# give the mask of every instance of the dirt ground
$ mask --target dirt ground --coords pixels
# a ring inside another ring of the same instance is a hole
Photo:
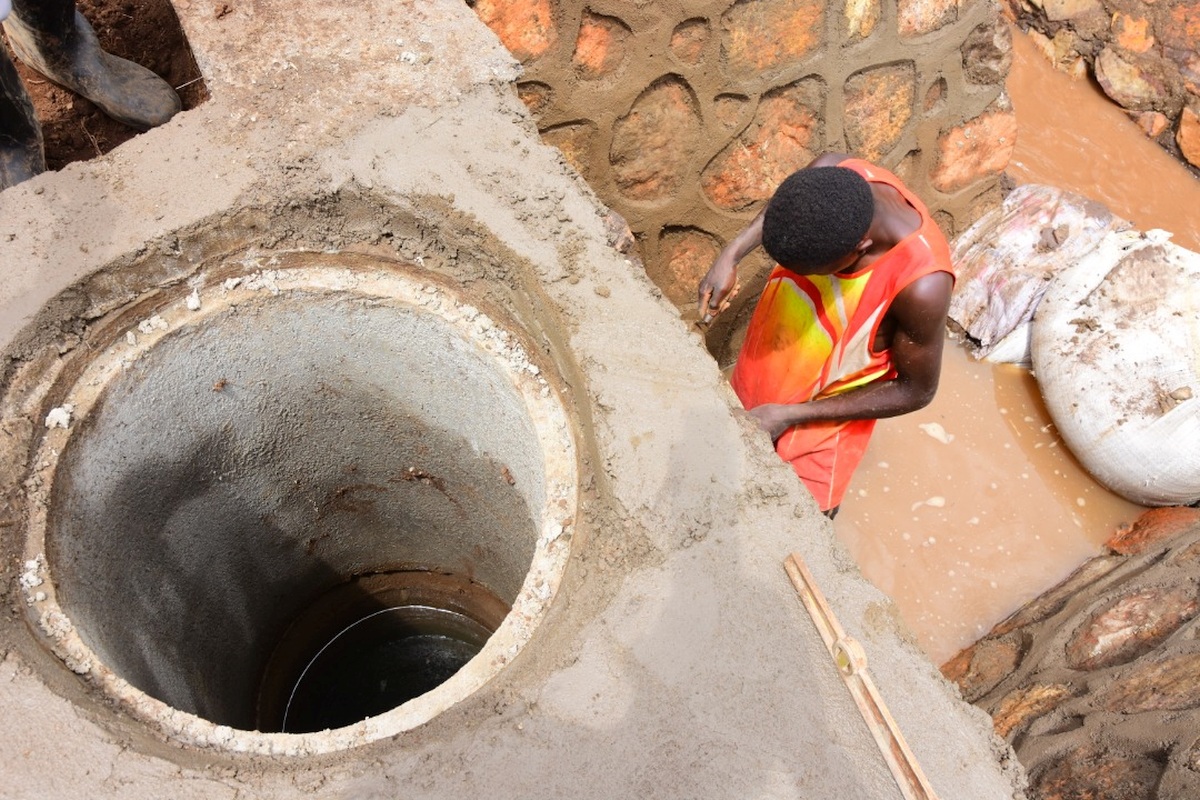
[[[179,93],[185,110],[193,108],[207,99],[208,94],[175,13],[168,0],[78,0],[77,7],[92,24],[103,47],[113,54],[145,66],[168,81]],[[104,154],[136,135],[137,131],[109,118],[89,101],[52,83],[14,59],[42,125],[48,169],[57,170],[71,163]]]

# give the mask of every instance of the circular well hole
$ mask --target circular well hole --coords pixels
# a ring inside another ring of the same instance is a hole
[[[77,370],[74,384],[49,391],[71,405],[70,427],[49,429],[41,445],[40,487],[32,503],[26,584],[36,624],[62,658],[143,718],[190,742],[259,752],[319,753],[386,736],[417,725],[476,690],[519,651],[548,608],[567,557],[575,505],[574,447],[565,410],[516,326],[465,301],[455,290],[428,277],[356,257],[306,254],[278,269],[209,283],[188,301],[186,288],[153,309],[131,309],[112,326],[112,344]],[[425,665],[379,689],[379,669]]]

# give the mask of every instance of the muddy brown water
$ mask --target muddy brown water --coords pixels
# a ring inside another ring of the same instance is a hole
[[[1055,432],[1030,372],[1020,367],[973,362],[959,344],[948,342],[939,394],[930,407],[904,417],[882,420],[835,524],[836,532],[873,584],[891,596],[925,652],[939,665],[1027,601],[1055,584],[1093,554],[1119,525],[1130,523],[1143,509],[1097,485],[1072,457]],[[1200,250],[1200,181],[1142,133],[1124,112],[1104,98],[1094,84],[1055,71],[1024,35],[1014,31],[1015,62],[1007,84],[1019,122],[1018,140],[1009,173],[1019,183],[1046,183],[1075,191],[1100,201],[1141,229],[1160,228],[1174,232],[1177,244]]]

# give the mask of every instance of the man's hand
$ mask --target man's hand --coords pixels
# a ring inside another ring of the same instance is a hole
[[[770,435],[773,443],[789,429],[800,421],[797,405],[779,404],[763,404],[752,409],[748,412],[758,423],[761,428]]]
[[[698,316],[703,323],[708,323],[718,314],[726,309],[737,292],[737,266],[743,257],[761,244],[762,226],[765,210],[765,206],[744,230],[733,238],[720,252],[698,287]]]
[[[698,289],[698,304],[697,313],[701,321],[707,324],[716,316],[728,308],[739,288],[736,284],[736,265],[726,260],[718,258],[701,282]]]

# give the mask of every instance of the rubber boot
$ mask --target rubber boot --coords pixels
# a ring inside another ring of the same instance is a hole
[[[102,49],[91,26],[75,7],[73,0],[14,0],[12,14],[3,23],[13,49],[21,61],[54,82],[90,100],[113,119],[142,131],[163,124],[181,109],[180,99],[170,85],[146,68],[108,53]]]
[[[42,133],[36,118],[32,103],[5,48],[0,43],[0,191],[30,178],[45,171],[45,162]]]

